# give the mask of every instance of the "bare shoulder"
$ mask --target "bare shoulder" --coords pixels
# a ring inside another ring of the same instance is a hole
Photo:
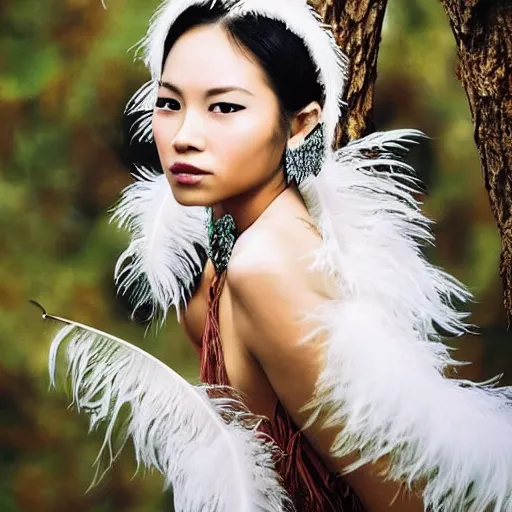
[[[306,332],[304,317],[325,300],[326,294],[323,279],[310,270],[312,259],[311,253],[321,246],[322,240],[314,230],[300,219],[295,219],[287,225],[283,225],[276,229],[272,223],[261,223],[258,227],[239,239],[228,268],[227,279],[233,310],[233,323],[240,340],[260,361],[268,357],[273,358],[280,347],[284,350],[298,341]]]
[[[311,220],[301,217],[293,217],[280,222],[280,218],[269,218],[243,233],[236,244],[230,262],[227,279],[230,285],[243,288],[248,282],[256,277],[261,278],[270,277],[280,282],[292,279],[302,282],[306,285],[315,281],[310,269],[315,251],[320,248],[322,241],[319,234]]]

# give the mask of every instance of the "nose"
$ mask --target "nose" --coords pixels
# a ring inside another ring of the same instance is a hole
[[[173,147],[177,153],[181,153],[189,151],[204,151],[205,147],[205,141],[204,126],[202,121],[199,116],[190,111],[185,114],[182,124],[172,140]]]

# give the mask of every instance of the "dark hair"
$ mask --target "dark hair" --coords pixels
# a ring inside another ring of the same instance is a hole
[[[304,43],[300,37],[288,30],[283,22],[259,15],[247,14],[242,17],[226,18],[227,9],[218,1],[212,9],[209,4],[192,6],[182,13],[172,26],[165,41],[162,68],[171,49],[180,36],[195,26],[221,23],[228,35],[245,51],[249,51],[257,60],[265,72],[268,81],[277,96],[281,109],[281,117],[283,128],[287,127],[291,116],[313,101],[317,101],[323,107],[324,95],[314,63]]]

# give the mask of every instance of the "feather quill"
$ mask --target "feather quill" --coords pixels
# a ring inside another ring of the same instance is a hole
[[[310,422],[315,421],[320,410],[326,411],[326,425],[337,425],[340,431],[332,447],[333,456],[342,456],[356,452],[361,454],[360,460],[346,470],[389,457],[388,477],[412,485],[421,484],[426,509],[436,512],[512,512],[512,388],[446,378],[445,373],[451,366],[461,364],[451,358],[448,347],[442,343],[439,328],[455,336],[465,332],[464,315],[455,309],[452,302],[469,300],[470,294],[458,281],[425,260],[421,251],[423,245],[432,242],[428,219],[423,216],[413,195],[416,187],[412,169],[394,154],[405,149],[404,143],[421,136],[420,132],[401,130],[374,134],[349,144],[333,156],[316,179],[304,185],[303,192],[324,239],[323,247],[316,255],[315,263],[338,284],[338,299],[329,301],[316,312],[319,328],[311,336],[321,333],[326,344],[325,364],[317,383],[316,395],[308,406],[313,411]]]
[[[170,307],[175,307],[179,316],[181,308],[185,306],[193,291],[197,280],[201,274],[206,260],[207,232],[207,213],[205,208],[181,206],[175,199],[164,174],[157,174],[146,168],[140,166],[137,181],[126,188],[117,206],[113,209],[112,218],[121,229],[127,228],[131,235],[130,245],[120,256],[115,267],[115,281],[122,294],[130,290],[135,304],[134,311],[145,304],[150,304],[152,309],[151,316],[161,312],[163,319]]]
[[[49,318],[66,324],[55,336],[50,349],[49,366],[51,384],[55,386],[57,354],[63,343],[67,344],[67,358],[75,408],[89,412],[91,430],[106,423],[106,435],[96,463],[106,456],[109,467],[117,456],[112,447],[112,436],[122,408],[129,405],[129,416],[126,430],[120,445],[132,438],[138,465],[156,468],[164,477],[166,486],[172,486],[176,512],[279,512],[292,509],[290,499],[281,486],[280,478],[274,468],[274,458],[279,451],[271,439],[257,431],[261,418],[251,414],[233,391],[226,387],[206,386],[193,386],[159,360],[134,345],[88,326],[48,314],[43,309],[43,318]]]

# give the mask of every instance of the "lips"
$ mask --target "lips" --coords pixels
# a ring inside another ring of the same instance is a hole
[[[208,172],[188,164],[178,162],[172,165],[170,169],[171,173],[176,174],[202,175],[211,174]]]

